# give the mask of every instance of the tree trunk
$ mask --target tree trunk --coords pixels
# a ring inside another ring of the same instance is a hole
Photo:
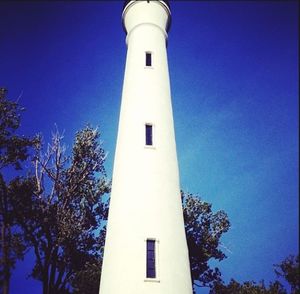
[[[0,206],[0,211],[2,214],[1,240],[3,253],[2,257],[3,271],[3,294],[9,294],[10,272],[10,262],[9,258],[10,242],[10,234],[11,236],[9,221],[8,223],[8,218],[7,191],[6,186],[1,174],[0,175],[0,183],[1,195],[0,201],[1,208]]]
[[[56,246],[53,253],[52,252],[51,259],[52,263],[50,271],[49,288],[49,294],[55,293],[55,279],[56,269],[57,259],[58,247]]]
[[[3,253],[3,294],[9,294],[10,274],[9,255],[9,250],[10,232],[10,228],[7,224],[3,223],[1,234]]]
[[[48,277],[48,268],[45,267],[43,270],[43,276],[42,280],[43,284],[43,294],[49,294],[49,290]]]

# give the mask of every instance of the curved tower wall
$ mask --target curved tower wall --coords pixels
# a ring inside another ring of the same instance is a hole
[[[180,193],[179,177],[173,121],[169,76],[167,59],[166,44],[167,32],[170,21],[170,12],[168,7],[163,1],[130,1],[123,10],[123,24],[127,34],[126,41],[128,46],[116,150],[114,164],[112,189],[100,289],[100,294],[191,294],[192,290],[187,247],[184,226]],[[148,277],[147,245],[150,239],[155,245],[155,277]],[[146,124],[151,130],[152,144],[146,143],[146,138],[149,134],[146,130]],[[151,65],[146,66],[146,54],[151,55]]]

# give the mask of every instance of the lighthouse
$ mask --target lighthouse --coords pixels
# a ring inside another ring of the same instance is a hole
[[[123,27],[126,33],[127,54],[124,78],[116,148],[114,163],[111,195],[100,287],[100,294],[192,294],[192,287],[182,208],[172,109],[166,45],[171,18],[170,7],[168,1],[148,0],[125,1],[122,16]]]

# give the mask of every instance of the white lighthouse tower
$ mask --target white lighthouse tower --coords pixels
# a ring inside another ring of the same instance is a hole
[[[167,33],[169,29],[171,16],[168,1],[148,0],[125,1],[122,17],[124,28],[127,34],[126,41],[128,47],[124,81],[117,142],[112,183],[112,188],[100,288],[100,294],[192,294],[192,287],[182,209],[172,110],[166,47]]]

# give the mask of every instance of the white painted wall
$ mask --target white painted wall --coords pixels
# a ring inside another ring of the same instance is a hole
[[[180,196],[179,177],[173,121],[169,78],[166,48],[166,29],[170,16],[170,12],[166,5],[157,1],[131,1],[125,8],[123,14],[123,22],[127,32],[127,42],[128,48],[124,80],[117,142],[114,166],[111,198],[100,290],[100,294],[191,294],[192,290],[187,248]],[[157,240],[157,279],[146,279],[146,238],[152,238]],[[145,123],[151,123],[154,127],[154,147],[145,146]],[[152,68],[145,67],[145,51],[152,52]]]

